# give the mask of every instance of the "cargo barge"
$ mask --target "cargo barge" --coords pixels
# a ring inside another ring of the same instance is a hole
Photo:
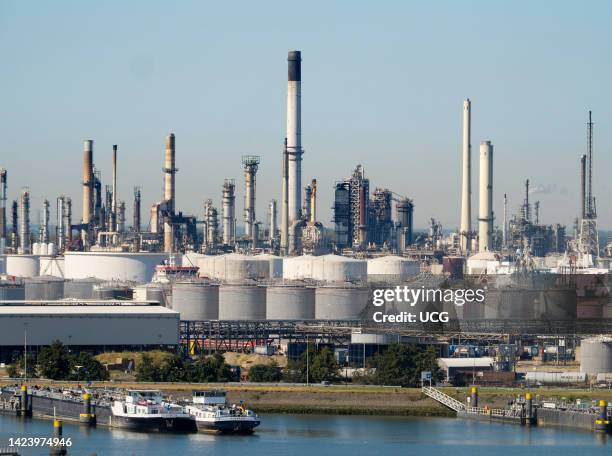
[[[104,391],[93,394],[89,392],[72,390],[54,391],[46,389],[29,388],[23,387],[2,388],[0,395],[0,413],[16,416],[49,419],[57,418],[62,420],[81,423],[92,426],[104,426],[149,432],[197,432],[195,419],[186,412],[182,406],[164,402],[161,393],[156,390],[131,390],[124,394],[112,391]]]
[[[494,409],[487,406],[479,407],[478,398],[478,391],[476,387],[471,387],[467,405],[448,395],[436,388],[424,386],[422,390],[424,394],[456,412],[458,418],[492,422],[501,422],[529,426],[547,426],[566,427],[591,431],[612,433],[611,418],[609,414],[607,401],[603,400],[599,401],[598,406],[594,407],[581,409],[550,402],[534,403],[531,393],[526,393],[524,397],[514,402],[509,409]]]

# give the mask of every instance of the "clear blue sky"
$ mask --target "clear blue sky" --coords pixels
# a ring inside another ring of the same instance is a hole
[[[303,51],[303,182],[318,178],[320,219],[330,226],[333,182],[350,174],[357,163],[363,164],[373,187],[382,186],[415,199],[415,225],[424,226],[432,215],[452,230],[459,222],[462,99],[472,99],[474,178],[477,174],[478,144],[486,138],[495,144],[494,189],[496,219],[501,222],[503,193],[508,193],[511,212],[521,203],[524,178],[543,191],[531,197],[541,200],[541,221],[570,223],[578,211],[578,168],[580,155],[585,151],[587,110],[593,109],[595,126],[595,187],[601,227],[612,228],[610,169],[612,164],[612,61],[610,57],[612,2],[515,1],[381,2],[302,2],[38,1],[0,1],[0,108],[1,166],[9,169],[9,197],[14,199],[24,184],[31,188],[34,224],[44,196],[53,202],[60,192],[73,196],[76,219],[80,218],[82,140],[95,139],[95,163],[110,184],[111,144],[119,144],[119,198],[126,201],[131,222],[132,185],[142,185],[144,217],[148,224],[148,206],[161,198],[164,137],[170,131],[176,133],[178,207],[185,212],[201,214],[204,199],[212,198],[219,206],[223,177],[238,179],[237,214],[242,225],[243,181],[240,157],[244,154],[262,155],[257,185],[257,217],[265,221],[267,200],[280,197],[280,157],[285,128],[287,50],[298,49]]]

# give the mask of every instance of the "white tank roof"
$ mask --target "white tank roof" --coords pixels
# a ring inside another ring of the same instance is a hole
[[[283,264],[283,279],[296,280],[308,279],[331,282],[341,282],[364,281],[367,277],[367,263],[363,260],[354,259],[337,255],[327,254],[329,255],[318,256],[306,255],[284,259]]]
[[[388,255],[367,260],[367,271],[369,280],[375,280],[404,281],[419,274],[420,272],[420,262],[407,258],[394,255]]]

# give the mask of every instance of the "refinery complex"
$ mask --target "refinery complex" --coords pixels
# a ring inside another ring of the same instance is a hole
[[[258,167],[271,165],[256,155],[241,156],[242,179],[211,175],[218,180],[219,195],[204,195],[201,214],[184,214],[176,203],[177,158],[181,142],[172,132],[160,138],[159,159],[163,192],[150,208],[141,207],[142,192],[154,191],[135,185],[130,200],[119,198],[117,180],[122,148],[99,151],[93,139],[84,139],[82,183],[73,182],[75,191],[33,209],[28,188],[16,190],[9,187],[11,169],[0,169],[0,204],[0,362],[10,362],[25,344],[40,348],[59,338],[65,345],[91,350],[161,347],[181,347],[192,355],[206,350],[253,350],[264,345],[295,359],[305,350],[305,340],[332,345],[339,359],[354,368],[365,367],[365,360],[393,341],[407,341],[433,345],[444,360],[459,357],[481,358],[480,370],[516,374],[516,359],[554,357],[568,367],[556,367],[556,372],[568,371],[568,383],[612,378],[612,302],[609,277],[612,245],[600,238],[593,185],[594,125],[591,112],[585,113],[587,137],[583,155],[576,156],[576,187],[580,189],[580,210],[573,227],[540,223],[540,203],[531,199],[529,176],[519,176],[525,187],[523,202],[517,214],[507,214],[507,196],[495,189],[495,141],[484,140],[472,151],[471,100],[463,101],[463,126],[461,186],[456,228],[448,229],[432,218],[426,230],[415,230],[412,219],[420,201],[413,201],[408,180],[404,188],[387,188],[384,182],[371,182],[362,163],[340,170],[332,189],[333,201],[318,202],[317,176],[302,177],[302,161],[309,158],[303,151],[301,102],[302,52],[289,51],[286,138],[279,138],[278,198],[268,202],[266,214],[256,214]],[[398,300],[386,302],[383,310],[393,315],[414,310],[446,314],[447,321],[421,321],[416,324],[378,322],[373,317],[372,297],[376,291],[399,286],[415,289],[486,290],[485,301],[459,304],[438,299],[407,304]],[[318,203],[333,207],[333,222],[326,226],[317,216]],[[112,179],[104,182],[95,162],[112,160]],[[73,199],[82,199],[82,214],[72,212]],[[31,225],[31,211],[43,213],[39,225]],[[451,378],[462,367],[445,360]],[[503,214],[494,214],[493,202],[503,200]],[[125,207],[131,207],[133,217],[128,221]],[[236,206],[243,199],[242,216]]]

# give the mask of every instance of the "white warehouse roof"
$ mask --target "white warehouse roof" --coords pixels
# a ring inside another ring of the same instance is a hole
[[[438,365],[443,368],[457,368],[480,367],[489,367],[493,365],[493,358],[489,357],[481,357],[477,358],[438,358]]]
[[[80,346],[144,346],[177,345],[179,340],[179,313],[158,305],[137,305],[129,304],[107,305],[0,305],[0,346],[22,346],[27,332],[27,345],[38,346],[49,345],[55,340],[61,340],[65,345]]]
[[[131,305],[127,304],[109,305],[75,305],[68,303],[69,304],[55,305],[6,305],[0,304],[0,317],[7,316],[14,316],[31,315],[35,316],[50,315],[73,316],[99,315],[112,316],[128,315],[133,316],[138,315],[149,316],[168,317],[172,318],[180,316],[178,312],[166,308],[158,305]]]

